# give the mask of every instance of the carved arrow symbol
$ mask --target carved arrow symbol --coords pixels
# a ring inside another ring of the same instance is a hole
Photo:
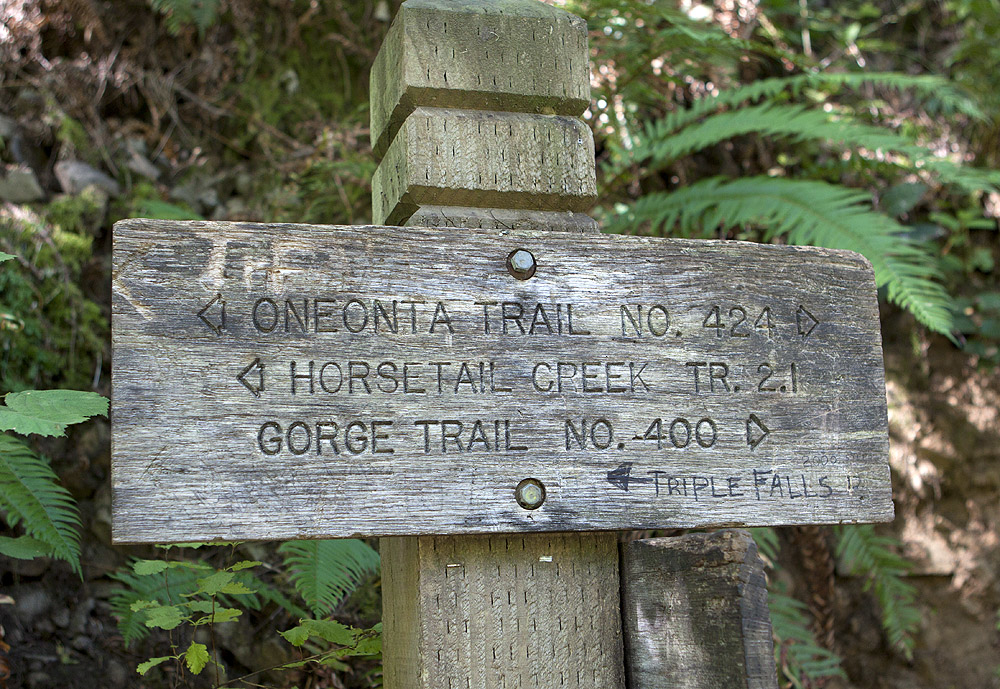
[[[221,335],[221,331],[225,329],[226,313],[225,309],[226,303],[220,292],[196,314],[216,335]],[[219,306],[218,324],[209,319],[211,315],[209,312],[217,303]]]
[[[803,306],[799,305],[796,315],[796,319],[798,334],[804,338],[808,337],[820,322]]]
[[[746,422],[747,443],[751,450],[755,449],[765,438],[771,432],[755,414],[750,414]]]
[[[653,478],[643,478],[631,477],[631,471],[633,464],[629,462],[620,464],[617,468],[607,473],[607,480],[614,486],[628,492],[629,483],[653,483]]]
[[[258,357],[253,362],[241,371],[237,376],[237,380],[249,390],[255,397],[259,397],[264,388],[264,365]],[[248,381],[247,377],[257,375],[257,380],[253,382]]]

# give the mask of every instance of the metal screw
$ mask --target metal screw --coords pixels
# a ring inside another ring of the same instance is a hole
[[[536,509],[542,505],[546,496],[545,486],[538,480],[533,478],[529,478],[521,481],[517,486],[515,490],[515,497],[519,505],[526,510],[532,510]]]
[[[523,249],[517,249],[509,254],[507,260],[507,267],[512,276],[520,280],[526,280],[530,278],[534,275],[536,268],[536,264],[534,256],[528,251]]]

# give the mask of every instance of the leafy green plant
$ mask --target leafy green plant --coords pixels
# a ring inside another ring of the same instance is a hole
[[[883,629],[890,644],[911,660],[916,631],[921,619],[914,588],[903,578],[912,565],[894,552],[900,546],[896,539],[877,535],[870,525],[835,527],[836,551],[848,574],[865,578],[864,589],[873,593],[879,605]],[[809,683],[831,677],[844,677],[840,656],[819,645],[810,627],[810,618],[807,605],[790,596],[771,576],[769,583],[769,604],[775,641],[775,652],[779,673],[792,686],[801,689]],[[780,548],[776,529],[760,528],[751,530],[762,556],[772,571],[780,567],[778,557]]]
[[[151,7],[165,16],[167,29],[174,36],[178,35],[185,27],[194,25],[201,35],[216,22],[220,4],[219,0],[150,0]]]
[[[181,560],[139,560],[132,564],[133,573],[139,577],[160,574],[172,569],[186,570],[195,574],[193,591],[172,595],[165,603],[158,600],[136,600],[128,607],[131,613],[142,613],[144,626],[170,631],[184,624],[193,629],[203,626],[236,621],[243,613],[239,607],[223,605],[220,596],[235,597],[254,595],[255,591],[238,579],[238,572],[261,565],[259,561],[240,561],[221,569],[215,569],[204,563]],[[172,645],[175,654],[151,658],[138,666],[137,672],[143,676],[156,666],[170,660],[182,661],[192,674],[199,675],[209,662],[218,665],[218,661],[209,655],[207,646],[192,639],[183,651]]]
[[[108,324],[100,306],[86,297],[81,286],[81,278],[92,257],[92,238],[87,232],[89,220],[83,220],[77,211],[93,208],[85,198],[77,204],[63,204],[55,215],[68,229],[23,207],[16,212],[0,209],[0,249],[13,258],[6,261],[0,271],[0,383],[5,391],[55,387],[81,389],[91,388],[101,375]]]
[[[907,659],[912,659],[914,644],[914,634],[919,626],[921,618],[916,603],[916,588],[905,580],[905,576],[912,568],[911,563],[896,553],[900,545],[896,538],[878,535],[871,525],[837,527],[837,554],[850,574],[865,578],[865,590],[871,591],[879,604],[883,629],[891,645],[905,655]]]
[[[278,547],[284,558],[284,565],[296,590],[317,617],[331,614],[350,593],[379,569],[379,554],[364,542],[356,539],[331,540],[289,541]]]
[[[123,585],[112,594],[111,607],[119,622],[119,629],[127,645],[146,637],[152,629],[161,629],[171,633],[171,653],[151,658],[137,666],[142,676],[163,663],[172,662],[196,675],[215,662],[215,653],[194,638],[195,629],[207,626],[214,641],[214,625],[236,621],[247,610],[260,611],[266,603],[273,603],[300,621],[298,625],[279,634],[306,654],[275,667],[257,670],[238,681],[267,670],[295,669],[311,663],[345,669],[345,657],[375,655],[380,652],[380,625],[368,630],[356,629],[330,619],[315,619],[281,592],[280,588],[256,576],[252,571],[262,566],[260,561],[242,560],[217,568],[202,559],[177,559],[138,560],[112,576]],[[378,567],[378,554],[362,541],[361,540],[288,542],[279,547],[289,579],[316,617],[329,615],[338,604]],[[181,544],[187,547],[200,548],[203,544]]]
[[[77,574],[82,574],[79,560],[80,550],[78,529],[80,520],[75,501],[61,485],[47,460],[34,453],[26,443],[5,433],[0,435],[0,511],[10,527],[21,526],[25,534],[18,537],[0,537],[0,552],[10,557],[29,559],[40,556],[49,556],[67,561]],[[63,390],[11,392],[5,396],[5,406],[0,407],[0,431],[13,431],[25,435],[62,436],[68,425],[81,422],[95,415],[106,415],[108,406],[106,399],[95,393]]]
[[[818,645],[811,630],[807,605],[775,588],[769,591],[768,599],[773,631],[776,638],[775,653],[779,674],[789,685],[801,689],[807,686],[807,682],[815,682],[834,677],[847,678],[841,666],[842,660],[839,655]]]
[[[769,582],[768,601],[775,644],[775,659],[779,676],[787,686],[803,689],[811,682],[817,682],[834,677],[846,677],[841,667],[842,660],[839,655],[819,645],[811,628],[811,623],[807,605],[789,595],[771,576]],[[763,559],[771,571],[778,568],[779,543],[777,533],[774,528],[757,528],[750,530]]]
[[[715,237],[749,227],[760,228],[764,242],[782,238],[790,242],[859,251],[873,263],[877,285],[884,288],[889,299],[912,312],[927,327],[950,336],[954,329],[955,305],[942,283],[943,275],[932,245],[910,234],[905,226],[873,208],[868,193],[822,179],[792,179],[775,172],[732,179],[710,177],[671,190],[647,193],[606,222],[608,231],[635,232],[642,230],[667,235]],[[938,78],[917,79],[897,74],[868,74],[835,77],[808,75],[757,82],[695,100],[692,105],[645,125],[630,149],[621,148],[611,171],[643,166],[646,174],[666,168],[679,159],[738,136],[751,134],[788,139],[841,150],[852,150],[864,166],[869,152],[888,153],[896,166],[911,173],[931,174],[970,193],[1000,189],[1000,171],[969,169],[954,161],[932,155],[931,151],[897,132],[855,121],[844,113],[832,114],[829,109],[788,102],[805,88],[867,82],[889,87],[913,86],[922,91],[935,83],[938,100],[954,110],[978,115],[973,103]]]

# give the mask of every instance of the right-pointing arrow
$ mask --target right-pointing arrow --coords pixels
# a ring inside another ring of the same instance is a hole
[[[258,357],[253,362],[241,371],[237,376],[237,380],[251,392],[255,397],[259,397],[264,388],[264,365]]]
[[[803,306],[799,305],[796,315],[796,321],[798,334],[804,339],[809,336],[819,323],[818,319],[814,316]]]
[[[755,414],[750,414],[746,422],[746,431],[747,443],[751,450],[755,449],[765,438],[769,434],[770,430],[766,426]]]

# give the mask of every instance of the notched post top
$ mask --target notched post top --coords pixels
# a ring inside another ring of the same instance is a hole
[[[596,223],[584,213],[596,197],[593,134],[579,118],[588,106],[590,97],[586,23],[577,16],[535,0],[410,0],[404,3],[384,42],[372,70],[371,133],[374,150],[382,159],[373,181],[373,221],[377,224],[595,231]]]
[[[376,155],[382,157],[403,121],[418,105],[580,116],[588,106],[590,97],[586,22],[577,16],[535,0],[410,0],[404,2],[385,40],[371,72],[371,137]]]

